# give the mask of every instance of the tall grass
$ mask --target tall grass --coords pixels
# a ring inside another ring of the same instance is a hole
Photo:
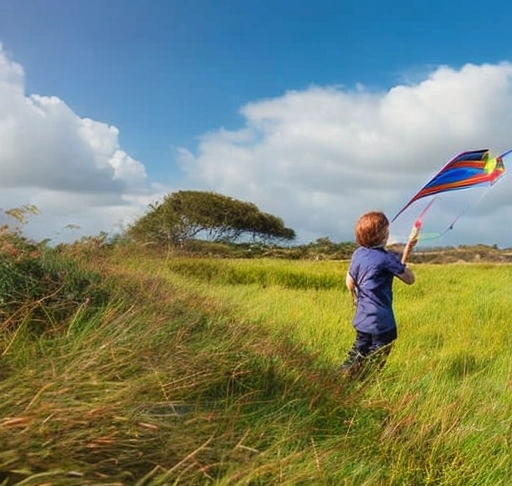
[[[1,334],[0,475],[5,484],[234,485],[439,485],[454,486],[507,485],[510,477],[511,402],[510,309],[507,286],[512,276],[511,267],[486,265],[414,266],[418,282],[411,287],[395,283],[395,304],[400,336],[383,371],[364,381],[348,381],[335,370],[353,341],[351,301],[343,285],[347,262],[313,262],[262,260],[193,260],[156,257],[117,248],[112,253],[86,254],[87,270],[101,273],[111,299],[87,312],[79,305],[59,321],[53,332],[34,333],[30,324],[33,314],[18,307],[18,326],[4,327]]]
[[[416,267],[417,283],[411,287],[395,283],[395,304],[400,336],[383,373],[365,389],[364,404],[384,409],[382,428],[373,439],[387,474],[382,484],[507,484],[511,463],[510,458],[511,406],[509,398],[512,361],[509,354],[511,339],[509,284],[512,278],[512,267],[504,265],[420,265]],[[343,284],[346,262],[249,262],[231,261],[218,263],[216,276],[210,271],[215,262],[198,260],[191,262],[169,262],[167,278],[177,282],[176,268],[179,277],[186,276],[182,284],[225,304],[239,319],[250,319],[278,337],[285,335],[300,345],[315,358],[312,367],[335,367],[344,357],[353,337],[350,321],[353,310]],[[313,283],[309,288],[295,284],[305,272]],[[266,277],[260,276],[266,267],[271,269]],[[202,264],[207,271],[201,273]],[[258,275],[256,282],[251,275]]]

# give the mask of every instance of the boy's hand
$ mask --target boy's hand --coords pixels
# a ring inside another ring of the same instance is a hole
[[[412,230],[406,245],[403,252],[401,262],[405,264],[412,250],[417,243],[419,239],[419,227],[415,225]]]

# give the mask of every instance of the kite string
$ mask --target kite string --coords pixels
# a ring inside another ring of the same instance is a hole
[[[440,237],[444,236],[448,231],[452,230],[456,222],[473,206],[477,206],[483,199],[486,195],[489,190],[489,189],[494,186],[488,186],[482,193],[478,199],[472,205],[469,201],[464,208],[454,219],[451,223],[440,235]],[[497,180],[496,183],[498,182]]]

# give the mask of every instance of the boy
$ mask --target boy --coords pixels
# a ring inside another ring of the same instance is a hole
[[[353,377],[368,370],[368,364],[373,363],[377,370],[383,367],[390,352],[393,342],[397,337],[397,329],[392,304],[392,284],[395,276],[408,285],[414,284],[415,274],[404,264],[410,252],[417,242],[417,235],[413,235],[405,247],[402,259],[394,253],[386,250],[385,246],[389,236],[389,221],[382,212],[373,211],[363,214],[357,221],[355,227],[356,242],[359,246],[353,254],[346,278],[346,285],[353,297],[356,312],[352,322],[357,334],[354,344],[341,368]]]

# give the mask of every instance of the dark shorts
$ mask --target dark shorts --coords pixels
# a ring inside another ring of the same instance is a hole
[[[367,333],[356,330],[356,337],[354,345],[362,356],[366,356],[386,347],[391,348],[390,344],[397,339],[397,330],[396,328],[384,333],[376,334]]]

